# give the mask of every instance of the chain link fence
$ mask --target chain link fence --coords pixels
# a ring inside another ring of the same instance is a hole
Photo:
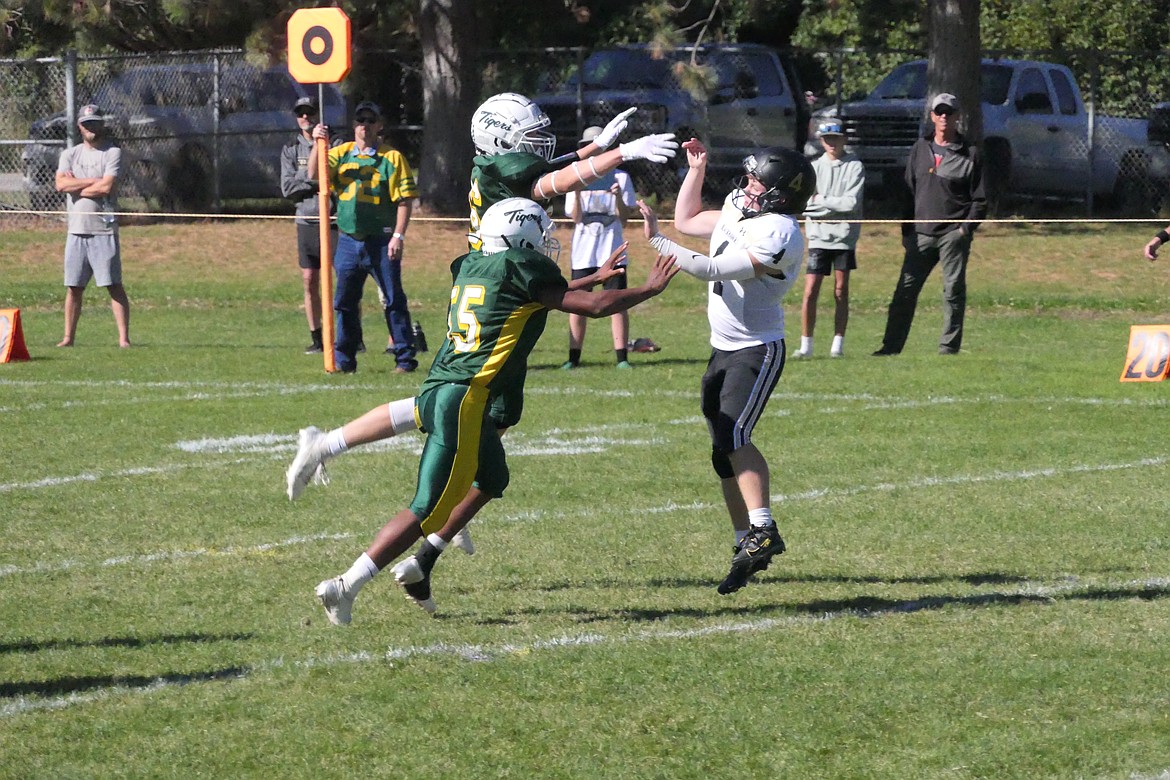
[[[291,108],[298,95],[317,95],[317,87],[295,84],[282,65],[270,68],[250,66],[241,50],[0,61],[0,208],[59,212],[64,204],[54,185],[57,160],[65,144],[78,142],[75,118],[80,106],[93,101],[111,115],[110,125],[125,157],[119,198],[122,211],[183,213],[221,210],[225,202],[255,202],[253,209],[282,214],[288,207],[279,200],[279,151],[297,129]],[[585,127],[604,124],[624,108],[638,106],[623,140],[655,131],[702,138],[711,150],[711,195],[725,192],[746,151],[760,145],[783,145],[818,152],[808,128],[823,116],[842,114],[856,150],[878,140],[896,148],[893,162],[867,159],[873,173],[896,176],[911,142],[923,129],[923,108],[895,117],[876,118],[850,112],[895,68],[923,56],[922,52],[891,50],[777,51],[749,45],[726,45],[652,53],[647,47],[569,48],[484,52],[480,62],[480,100],[503,90],[531,95],[549,115],[561,155],[575,148]],[[998,52],[986,52],[989,58],[1045,61],[1067,66],[1083,98],[1084,116],[1064,112],[1058,88],[1050,83],[1052,118],[1066,142],[1059,150],[1046,129],[1033,174],[1064,163],[1085,165],[1078,188],[1063,192],[1031,191],[1013,178],[1005,179],[1003,195],[1023,205],[1054,197],[1082,200],[1095,212],[1112,205],[1123,216],[1145,217],[1161,209],[1170,181],[1170,106],[1161,102],[1170,92],[1170,67],[1151,52]],[[361,99],[378,100],[386,117],[385,135],[414,162],[420,160],[423,136],[421,71],[417,57],[397,51],[356,51],[353,71],[344,85],[326,85],[325,121],[336,129],[348,130],[348,108]],[[641,195],[673,196],[685,171],[682,158],[661,166],[638,161],[627,166]],[[1001,173],[1012,167],[988,148],[993,168]]]

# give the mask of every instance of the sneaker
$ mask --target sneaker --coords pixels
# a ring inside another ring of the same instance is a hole
[[[408,598],[429,614],[433,615],[438,607],[431,595],[429,575],[424,573],[416,558],[412,555],[396,564],[391,570],[396,582],[403,588]]]
[[[348,625],[352,618],[352,607],[355,597],[350,595],[341,577],[322,581],[317,587],[315,593],[325,610],[328,619],[334,625]]]
[[[628,342],[627,347],[630,351],[641,353],[652,353],[660,351],[661,348],[649,338],[638,338]]]
[[[752,574],[766,569],[770,564],[771,558],[784,552],[785,546],[776,526],[773,524],[765,527],[753,527],[737,548],[733,556],[729,575],[718,585],[718,593],[725,595],[735,592],[745,586]]]
[[[577,368],[579,365],[571,361],[567,361],[560,366],[561,370],[572,370]]]
[[[328,484],[329,479],[325,470],[324,461],[326,456],[325,443],[326,433],[311,426],[300,430],[298,438],[298,448],[296,456],[286,472],[287,493],[290,501],[298,498],[311,480],[322,485]]]
[[[313,343],[306,347],[303,354],[318,354],[323,353],[323,345],[321,344]]]
[[[633,368],[633,365],[628,361],[624,360],[616,363],[614,368],[624,370]]]
[[[464,527],[451,539],[451,544],[468,555],[473,555],[475,552],[475,547],[470,535],[468,528]]]
[[[801,359],[810,358],[812,355],[811,349],[810,351],[806,351],[802,349],[798,349],[792,353],[792,358],[797,359]]]
[[[893,350],[883,347],[872,353],[872,356],[891,356],[899,354],[901,350]]]

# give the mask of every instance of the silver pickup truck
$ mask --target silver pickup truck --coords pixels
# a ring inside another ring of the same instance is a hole
[[[990,196],[1033,195],[1067,198],[1106,198],[1121,204],[1142,191],[1152,165],[1152,147],[1147,143],[1147,119],[1125,119],[1088,113],[1071,70],[1062,65],[1036,61],[984,59],[982,65],[983,152]],[[930,130],[926,120],[927,60],[919,60],[899,65],[884,78],[866,98],[821,111],[814,120],[838,114],[848,139],[847,147],[865,163],[868,184],[888,184],[902,177],[911,144]]]

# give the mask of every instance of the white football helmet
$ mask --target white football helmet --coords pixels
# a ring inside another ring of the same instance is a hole
[[[489,207],[482,217],[478,233],[482,241],[482,253],[488,255],[514,248],[526,248],[540,252],[556,261],[560,249],[559,242],[550,236],[555,226],[545,209],[532,200],[516,197],[503,200]]]
[[[550,124],[549,118],[533,101],[517,93],[500,93],[486,100],[474,113],[471,125],[471,137],[476,150],[481,154],[492,155],[516,151],[530,152],[550,161],[554,156],[556,140],[554,134],[541,131]]]

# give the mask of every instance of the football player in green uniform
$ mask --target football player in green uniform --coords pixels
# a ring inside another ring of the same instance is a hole
[[[677,271],[672,258],[659,255],[643,285],[623,290],[572,290],[554,261],[544,252],[552,221],[540,205],[528,199],[510,197],[487,209],[480,224],[481,249],[462,255],[452,263],[453,286],[448,316],[448,337],[437,354],[414,405],[414,415],[426,438],[420,462],[418,483],[412,502],[383,526],[365,552],[342,575],[321,581],[315,592],[332,624],[349,624],[354,600],[362,586],[424,536],[420,551],[395,565],[391,571],[413,601],[432,614],[436,608],[430,592],[430,570],[446,542],[440,535],[456,508],[474,500],[480,506],[503,494],[510,477],[497,424],[489,412],[493,400],[503,395],[518,396],[523,392],[528,357],[543,331],[550,308],[599,319],[623,311],[664,291]],[[588,283],[595,284],[615,274],[622,253],[617,251]]]
[[[477,108],[471,123],[471,135],[477,154],[473,161],[469,198],[470,214],[469,247],[479,249],[479,223],[485,211],[498,201],[510,197],[524,197],[543,202],[571,191],[581,190],[606,175],[625,161],[644,159],[661,164],[675,156],[678,146],[672,133],[647,135],[609,150],[627,124],[629,116],[637,109],[631,107],[614,117],[590,143],[561,157],[553,158],[556,139],[546,128],[551,124],[548,116],[530,99],[516,93],[501,93],[488,99]]]

